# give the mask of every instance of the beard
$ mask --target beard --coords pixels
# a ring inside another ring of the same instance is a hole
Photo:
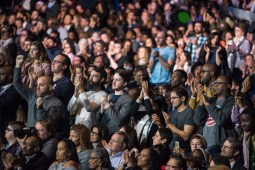
[[[99,82],[96,83],[90,80],[88,80],[86,84],[87,84],[86,87],[87,90],[95,91],[96,90],[100,87],[101,83]]]

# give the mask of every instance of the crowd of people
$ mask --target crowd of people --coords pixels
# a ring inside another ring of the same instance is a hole
[[[106,169],[129,170],[203,170],[208,169],[255,170],[255,97],[255,24],[250,20],[244,20],[242,16],[230,15],[229,8],[254,14],[255,0],[110,0],[30,0],[16,1],[4,1],[0,10],[0,155],[0,170],[86,170],[90,169],[99,170]]]

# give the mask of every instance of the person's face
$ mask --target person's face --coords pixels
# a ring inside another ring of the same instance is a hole
[[[45,127],[43,127],[41,123],[37,122],[35,126],[36,129],[38,133],[38,135],[42,140],[46,140],[51,134],[49,133]]]
[[[219,36],[218,38],[218,36],[214,36],[214,39],[213,37],[211,41],[212,45],[217,45],[218,43]]]
[[[105,69],[105,70],[107,74],[106,80],[105,83],[110,83],[112,79],[113,75],[112,77],[111,73],[109,69]]]
[[[149,154],[149,150],[147,149],[143,149],[139,155],[138,156],[138,160],[137,165],[142,168],[148,166],[149,166],[150,158]]]
[[[153,140],[153,145],[155,146],[156,145],[163,144],[163,142],[160,135],[159,131],[158,130],[152,138]]]
[[[24,156],[31,156],[35,154],[38,150],[38,147],[35,146],[36,139],[32,137],[29,137],[25,140],[24,145],[22,148],[22,151]]]
[[[92,42],[95,42],[99,40],[100,38],[98,34],[97,33],[93,33],[91,37]]]
[[[167,162],[166,166],[166,170],[181,170],[182,168],[178,166],[178,163],[176,159],[172,158],[169,158],[171,159]]]
[[[94,63],[93,63],[96,67],[100,68],[104,67],[104,64],[103,57],[101,56],[97,57],[96,56]]]
[[[165,44],[165,34],[162,32],[158,32],[156,38],[155,36],[155,40],[158,46],[161,46]]]
[[[202,23],[196,23],[194,27],[194,30],[196,34],[201,34],[202,32],[202,28],[203,28],[201,24]]]
[[[147,52],[145,48],[140,48],[138,52],[138,55],[139,59],[147,57],[146,55],[147,53],[145,52]]]
[[[176,72],[173,72],[171,80],[170,84],[171,82],[171,86],[175,88],[180,86],[182,83],[182,79],[179,73],[175,71]]]
[[[137,83],[138,85],[142,85],[140,84],[144,81],[145,77],[145,73],[144,75],[143,71],[138,71],[134,77],[134,79]]]
[[[254,128],[254,121],[252,117],[251,119],[251,116],[247,114],[241,114],[240,119],[241,123],[241,127],[245,132],[249,132],[253,130]]]
[[[94,70],[92,70],[92,72],[90,74],[89,80],[95,83],[99,83],[100,81],[100,73],[99,73]]]
[[[235,37],[239,38],[240,37],[244,35],[244,32],[240,29],[242,28],[236,27],[235,28]]]
[[[30,47],[30,49],[29,53],[32,58],[35,58],[39,57],[40,54],[39,49],[37,46],[33,45]]]
[[[183,39],[182,38],[178,40],[177,43],[178,47],[183,48],[185,45],[185,43]]]
[[[80,146],[80,139],[79,135],[76,131],[72,130],[71,130],[69,135],[69,139],[73,141],[76,147],[79,146]]]
[[[201,77],[201,81],[205,84],[209,83],[209,82],[211,78],[211,72],[210,68],[206,65],[204,65],[201,70],[201,75],[200,73]]]
[[[72,53],[72,51],[71,47],[67,42],[64,46],[64,54],[68,55],[68,54]]]
[[[191,147],[191,151],[193,151],[198,148],[203,148],[203,145],[201,139],[195,138],[193,139],[192,140],[190,146]]]
[[[245,64],[250,68],[254,66],[255,65],[255,61],[253,55],[249,55],[245,57]]]
[[[247,33],[246,38],[251,42],[253,42],[254,38],[254,37],[253,33]]]
[[[81,66],[82,65],[81,60],[79,57],[74,57],[72,63],[73,66]]]
[[[153,48],[153,44],[151,39],[146,39],[145,44],[146,47]]]
[[[114,51],[113,49],[114,54],[119,54],[121,51],[121,44],[116,43],[115,45],[114,43]]]
[[[173,42],[173,41],[172,37],[168,36],[167,35],[166,42],[168,46],[171,46]]]
[[[231,147],[231,143],[230,142],[226,140],[223,144],[221,148],[221,152],[220,155],[223,156],[227,157],[229,159],[233,158],[235,156],[234,153],[235,155],[233,148]]]
[[[9,124],[5,131],[5,137],[7,140],[7,141],[11,139],[14,139],[15,137],[13,133],[14,130]]]
[[[24,44],[24,51],[27,52],[29,51],[31,47],[31,43],[33,42],[30,41],[25,41]]]
[[[84,78],[83,77],[83,73],[81,68],[75,68],[75,78],[80,79]]]
[[[6,40],[11,37],[10,36],[10,35],[7,29],[8,28],[3,27],[1,30],[1,38],[2,40]]]
[[[72,19],[70,15],[66,15],[64,19],[64,24],[66,25],[70,25],[72,21]]]
[[[60,141],[57,146],[56,156],[56,160],[60,162],[63,162],[67,160],[70,155],[70,154],[66,145],[65,142],[61,141]]]
[[[9,80],[9,78],[11,75],[7,73],[7,72],[4,68],[0,68],[0,86],[3,86],[7,84]]]
[[[222,77],[218,77],[213,84],[214,86],[215,93],[218,95],[224,94],[229,88],[230,90],[230,87],[231,85],[227,83],[225,79]]]
[[[57,55],[52,62],[51,67],[51,71],[54,73],[59,73],[63,71],[66,67],[66,65],[63,65],[64,59],[61,55]]]
[[[130,51],[132,46],[131,42],[129,41],[125,41],[123,48],[127,51]]]
[[[91,131],[90,137],[90,141],[93,143],[98,143],[100,139],[99,136],[99,129],[94,127]]]
[[[228,41],[233,39],[233,37],[231,33],[229,32],[227,32],[225,36],[225,42],[229,42]]]
[[[177,108],[181,106],[182,102],[181,97],[177,96],[178,95],[174,92],[173,91],[170,95],[170,98],[173,108]]]
[[[100,160],[95,152],[93,152],[90,154],[89,165],[89,169],[98,169],[96,168],[100,167],[101,163],[100,164]]]
[[[201,72],[202,66],[200,66],[196,67],[196,69],[194,71],[195,77],[196,77],[200,76]]]
[[[49,85],[47,78],[43,76],[44,77],[39,77],[37,81],[36,92],[37,97],[43,97],[50,93],[52,87],[53,86]]]
[[[110,41],[110,37],[106,34],[102,34],[101,36],[101,40],[105,42],[105,43],[109,43]]]
[[[123,150],[125,146],[122,140],[124,140],[121,138],[123,137],[118,134],[113,134],[109,143],[109,148],[111,152],[116,153],[117,153]]]
[[[126,83],[121,76],[117,73],[115,73],[113,77],[112,89],[117,91],[120,90],[124,89],[124,88],[126,84]]]

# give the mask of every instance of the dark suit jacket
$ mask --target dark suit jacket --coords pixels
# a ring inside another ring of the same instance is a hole
[[[0,95],[0,132],[3,132],[7,126],[9,121],[16,120],[16,112],[18,107],[20,95],[19,94],[16,90],[12,84],[10,87],[3,92],[4,93]]]
[[[22,154],[21,157],[21,162],[22,162],[24,166],[23,166],[24,168],[22,169],[27,170],[47,170],[51,164],[52,162],[48,160],[46,156],[41,152],[40,151],[37,155],[26,163],[25,164],[26,159]]]
[[[232,168],[230,169],[233,170],[247,170],[245,167],[237,162],[236,162]]]

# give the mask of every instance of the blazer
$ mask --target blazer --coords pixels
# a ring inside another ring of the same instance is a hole
[[[117,101],[104,111],[102,119],[102,123],[106,125],[107,126],[109,130],[109,134],[111,134],[119,130],[119,127],[122,125],[126,125],[129,123],[131,114],[130,113],[132,102],[133,101],[130,95],[125,92],[124,94],[119,97]],[[112,95],[111,93],[110,98],[112,98],[113,94]]]

